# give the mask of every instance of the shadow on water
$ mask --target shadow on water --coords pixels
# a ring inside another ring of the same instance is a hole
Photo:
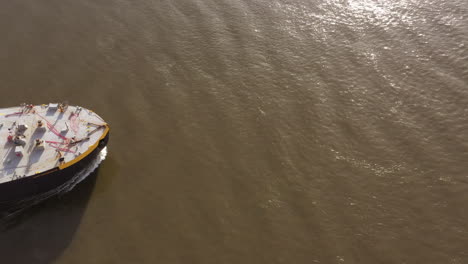
[[[63,251],[71,242],[80,222],[94,188],[99,170],[99,167],[69,192],[54,196],[12,217],[3,217],[0,221],[0,253],[1,263],[16,263],[21,264],[25,263],[46,264],[52,263]]]

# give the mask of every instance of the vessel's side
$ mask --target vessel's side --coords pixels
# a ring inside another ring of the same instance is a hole
[[[19,201],[30,198],[49,191],[68,183],[75,175],[89,166],[89,165],[96,157],[106,145],[109,138],[109,133],[107,133],[99,142],[96,147],[89,154],[85,156],[79,161],[63,169],[55,168],[39,176],[30,177],[26,177],[16,180],[7,182],[0,184],[0,209],[10,207]]]

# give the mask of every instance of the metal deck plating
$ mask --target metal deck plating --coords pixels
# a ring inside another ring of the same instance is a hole
[[[102,118],[92,111],[78,106],[70,106],[64,104],[34,105],[23,105],[19,107],[6,108],[0,109],[0,184],[30,177],[34,178],[56,171],[63,170],[81,161],[98,148],[100,143],[107,136],[109,128]]]

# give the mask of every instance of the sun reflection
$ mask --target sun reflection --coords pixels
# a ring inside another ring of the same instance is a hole
[[[422,0],[322,0],[317,3],[306,3],[294,0],[273,0],[270,5],[276,11],[281,14],[284,19],[280,26],[292,36],[300,39],[305,34],[309,34],[314,36],[318,39],[325,41],[337,34],[336,32],[346,34],[346,30],[364,33],[369,30],[381,29],[386,30],[396,27],[400,27],[411,28],[415,20],[414,6],[417,5],[416,1],[425,1]]]
[[[393,1],[387,1],[365,0],[348,0],[346,8],[350,15],[357,17],[364,20],[370,21],[374,23],[385,23],[389,18],[393,16],[392,5],[396,3]]]
[[[384,14],[388,12],[384,9],[385,3],[379,1],[371,0],[348,0],[347,2],[350,10],[353,10],[357,12],[367,12],[371,13]]]

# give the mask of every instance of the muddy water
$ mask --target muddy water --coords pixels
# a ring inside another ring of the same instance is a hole
[[[466,1],[404,0],[393,1],[349,0],[332,1],[270,0],[241,1],[235,0],[130,1],[126,0],[40,1],[0,1],[0,107],[14,106],[26,101],[37,104],[63,100],[95,110],[109,122],[112,130],[108,156],[97,173],[72,191],[32,209],[0,232],[0,263],[449,263],[468,263],[468,133],[468,5]]]

